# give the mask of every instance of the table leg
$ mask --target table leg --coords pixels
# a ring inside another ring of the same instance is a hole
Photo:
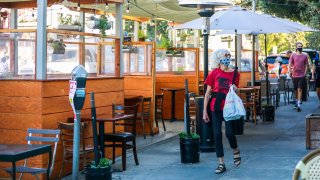
[[[13,180],[17,179],[16,178],[16,165],[14,160],[12,163],[12,176]]]
[[[172,95],[171,106],[171,118],[170,122],[172,122],[176,120],[175,115],[175,91],[172,91]]]
[[[47,171],[47,180],[51,179],[50,178],[50,168],[52,161],[52,152],[51,147],[48,153],[49,153],[49,159]]]
[[[100,149],[102,158],[106,157],[105,156],[105,152],[104,141],[104,124],[103,122],[99,122],[99,129],[100,143]]]

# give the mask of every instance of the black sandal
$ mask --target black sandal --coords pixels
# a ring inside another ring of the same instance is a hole
[[[219,164],[215,171],[216,174],[220,174],[226,171],[226,169],[225,164]]]
[[[234,157],[234,163],[234,164],[237,168],[241,163],[240,151],[239,150],[233,154],[235,155],[233,156],[238,155],[240,155],[238,157]]]

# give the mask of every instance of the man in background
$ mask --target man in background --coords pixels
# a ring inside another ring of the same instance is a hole
[[[302,53],[303,45],[301,42],[297,42],[299,43],[296,43],[296,53],[294,53],[290,56],[288,68],[290,76],[292,77],[293,85],[294,85],[295,97],[297,98],[297,102],[295,105],[294,109],[299,112],[301,111],[302,93],[302,88],[305,84],[306,76],[308,68],[308,57],[306,54]]]

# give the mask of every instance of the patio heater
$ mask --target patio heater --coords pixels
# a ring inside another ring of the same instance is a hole
[[[204,81],[208,75],[208,42],[210,31],[210,18],[214,13],[215,7],[227,7],[233,5],[230,3],[222,0],[218,1],[208,0],[180,0],[179,5],[184,7],[197,8],[197,12],[203,19],[202,29],[202,33],[204,41]],[[209,123],[204,123],[202,120],[202,116],[204,97],[196,97],[196,104],[197,118],[196,116],[197,124],[197,132],[200,136],[200,152],[215,152],[214,143],[213,128],[211,120]],[[204,85],[204,92],[206,92],[206,85]]]

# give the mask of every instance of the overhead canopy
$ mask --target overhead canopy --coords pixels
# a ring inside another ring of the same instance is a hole
[[[109,7],[108,12],[113,13],[115,12],[115,2],[123,3],[123,15],[126,16],[150,18],[160,18],[172,21],[176,24],[182,23],[198,18],[199,16],[197,13],[196,8],[188,8],[179,6],[178,1],[176,0],[130,0],[128,5],[128,0],[107,0]],[[0,7],[5,8],[33,8],[37,7],[37,0],[0,0]],[[81,8],[86,9],[95,9],[105,11],[105,6],[106,0],[80,0],[80,4]],[[72,8],[78,6],[78,0],[47,0],[49,6],[56,4],[62,4],[67,5]],[[126,12],[129,4],[129,13]]]
[[[27,8],[33,8],[37,7],[37,0],[0,0],[0,7],[3,8],[14,8],[18,9]],[[97,2],[101,3],[105,3],[107,1],[103,0],[80,0],[81,4],[93,4]],[[64,0],[47,0],[48,6],[52,6],[51,5],[60,3]],[[108,3],[121,3],[124,1],[122,0],[108,0]],[[79,1],[77,0],[68,0],[68,1],[77,3]]]

